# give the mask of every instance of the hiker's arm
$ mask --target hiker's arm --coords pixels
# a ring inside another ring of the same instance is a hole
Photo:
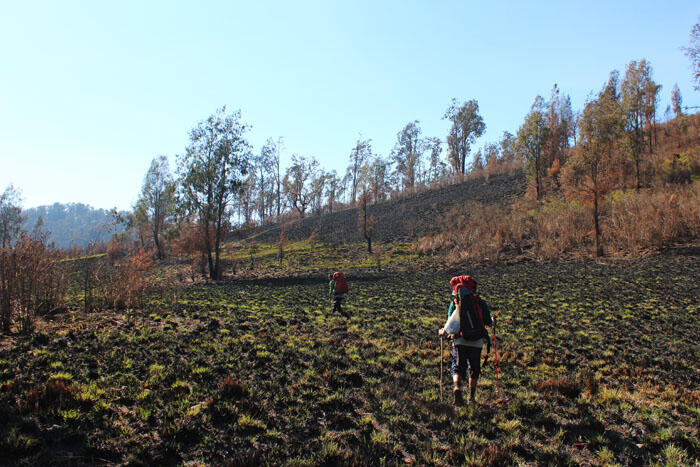
[[[329,295],[333,295],[334,291],[334,281],[331,280],[329,283]]]
[[[450,306],[448,307],[447,318],[448,321],[454,310],[455,306],[454,301],[450,300]],[[445,324],[438,332],[439,335],[442,336],[446,333],[445,328],[447,321]]]
[[[449,318],[452,314],[455,308],[455,305],[454,300],[450,300],[450,304],[448,308],[447,315],[448,320]]]

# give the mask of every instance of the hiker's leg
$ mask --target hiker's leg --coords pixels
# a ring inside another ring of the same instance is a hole
[[[338,297],[338,309],[341,315],[342,315],[347,318],[351,317],[347,311],[343,311],[342,306],[342,302],[343,302],[345,297],[342,295]]]
[[[469,347],[466,352],[469,363],[469,381],[470,393],[469,400],[473,401],[475,397],[475,394],[479,376],[480,376],[480,370],[481,348],[475,348]]]
[[[453,390],[455,402],[456,405],[462,405],[463,401],[460,385],[461,380],[465,378],[468,364],[468,361],[465,354],[465,347],[461,345],[453,345],[452,352],[452,361],[451,370],[453,378],[454,387]]]

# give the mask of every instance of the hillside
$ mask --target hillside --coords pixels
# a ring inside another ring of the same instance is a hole
[[[68,248],[72,246],[84,247],[93,242],[107,242],[113,233],[123,230],[121,226],[116,225],[111,211],[103,209],[97,209],[81,203],[71,203],[67,204],[55,203],[53,205],[36,207],[23,210],[25,218],[23,228],[31,232],[39,219],[43,222],[42,231],[48,232],[48,242],[54,242],[57,248]]]
[[[662,124],[659,124],[656,134],[657,149],[652,161],[664,181],[685,182],[698,179],[700,175],[700,113],[688,115],[682,115]]]
[[[373,215],[377,220],[374,239],[384,242],[413,239],[434,231],[450,208],[459,204],[475,201],[486,204],[506,204],[513,199],[523,195],[526,190],[526,180],[522,171],[519,170],[512,174],[499,174],[484,178],[477,178],[442,188],[425,191],[414,196],[380,203],[368,207],[369,214]],[[303,218],[283,225],[289,240],[304,240],[316,231],[321,241],[332,243],[357,242],[363,240],[357,228],[359,208],[349,208],[341,211]],[[264,228],[254,237],[257,241],[274,242],[279,238],[281,225],[275,224]]]

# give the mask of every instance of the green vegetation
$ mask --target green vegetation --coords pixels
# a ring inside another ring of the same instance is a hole
[[[478,465],[525,463],[550,464],[691,464],[698,461],[700,403],[697,328],[700,260],[697,256],[655,256],[635,261],[543,264],[531,262],[441,270],[406,245],[383,245],[382,273],[364,256],[362,243],[333,253],[325,247],[293,243],[282,267],[277,264],[275,246],[260,244],[254,254],[256,270],[240,270],[236,280],[190,286],[178,294],[177,306],[169,308],[157,293],[146,300],[144,310],[57,316],[54,322],[41,324],[36,335],[7,337],[0,349],[0,463],[222,463],[359,464]],[[475,405],[456,409],[439,395],[439,343],[436,332],[444,320],[450,276],[465,271],[477,277],[483,296],[499,314],[500,393],[496,393],[493,363],[486,365]],[[352,316],[349,321],[330,312],[325,274],[340,263],[352,287],[346,305]],[[232,261],[251,262],[248,249],[233,247],[225,251]],[[316,263],[314,269],[294,266]]]

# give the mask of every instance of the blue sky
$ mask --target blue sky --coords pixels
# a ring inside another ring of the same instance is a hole
[[[58,202],[81,202],[104,208],[128,208],[134,203],[153,156],[166,154],[174,167],[175,155],[184,152],[190,128],[222,106],[241,110],[244,121],[253,127],[248,136],[256,153],[267,138],[284,137],[283,165],[294,153],[318,159],[326,170],[346,171],[348,154],[359,136],[372,139],[374,152],[388,156],[403,125],[419,119],[424,135],[444,138],[450,125],[441,118],[452,99],[477,99],[488,130],[477,144],[498,140],[504,131],[516,132],[536,95],[548,96],[554,83],[571,96],[575,109],[580,109],[589,93],[599,90],[613,68],[623,72],[628,61],[645,58],[651,62],[655,80],[662,85],[660,114],[665,110],[673,83],[677,83],[687,105],[700,105],[700,92],[693,90],[689,62],[679,48],[688,44],[689,32],[700,16],[698,1],[543,2],[403,1],[292,2],[250,1],[6,2],[0,18],[0,191],[10,183],[22,190],[25,208]]]

